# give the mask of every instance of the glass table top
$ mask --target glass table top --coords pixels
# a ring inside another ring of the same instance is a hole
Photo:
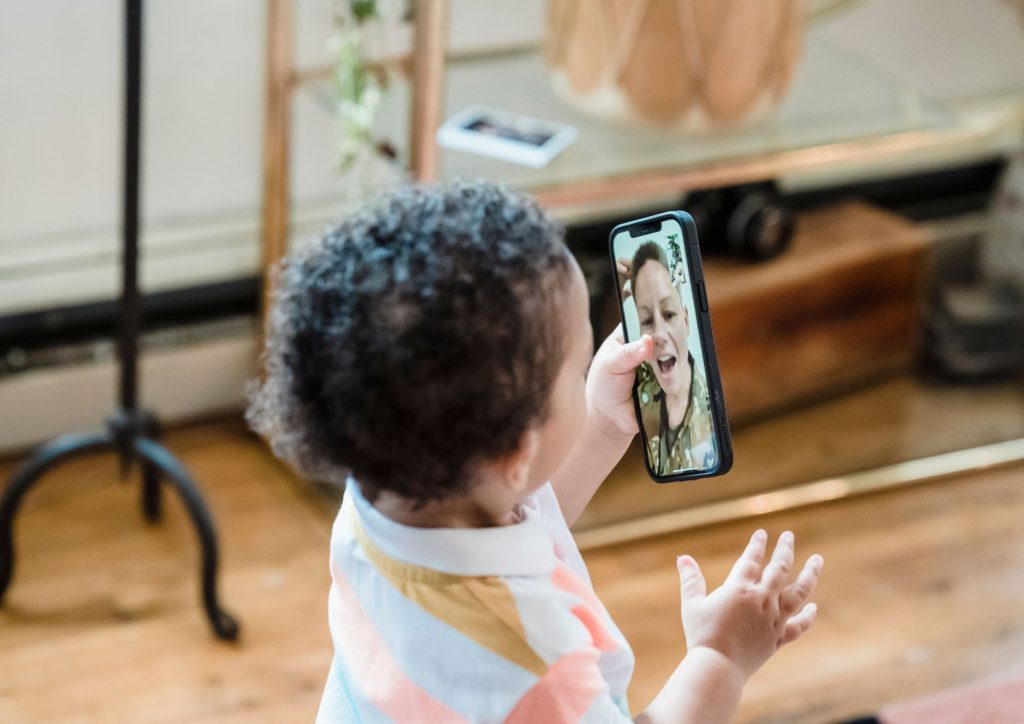
[[[838,46],[827,34],[812,27],[806,34],[804,53],[787,96],[774,114],[755,124],[729,130],[693,133],[600,120],[575,110],[556,95],[540,51],[533,50],[448,62],[445,83],[445,119],[469,105],[485,105],[571,125],[578,130],[578,140],[540,170],[465,152],[440,148],[441,178],[485,178],[499,180],[528,191],[639,173],[675,172],[711,163],[725,163],[764,155],[953,126],[956,115],[890,75],[853,51]],[[392,82],[377,117],[381,136],[392,140],[403,158],[408,144],[409,88],[405,82]],[[311,87],[324,110],[334,110],[329,80]]]

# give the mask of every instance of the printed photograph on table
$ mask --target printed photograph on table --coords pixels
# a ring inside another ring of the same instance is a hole
[[[539,119],[508,111],[482,106],[471,106],[460,111],[450,118],[438,129],[437,140],[444,147],[465,152],[486,156],[534,168],[543,168],[557,155],[576,140],[577,133],[575,128],[560,123]]]
[[[711,405],[711,393],[696,304],[696,292],[684,254],[686,250],[680,225],[672,218],[661,223],[661,228],[652,233],[633,237],[627,228],[614,236],[612,248],[617,275],[626,339],[635,340],[646,334],[653,339],[653,357],[638,368],[636,391],[645,452],[650,470],[655,476],[668,476],[682,473],[710,471],[718,467],[720,458]]]

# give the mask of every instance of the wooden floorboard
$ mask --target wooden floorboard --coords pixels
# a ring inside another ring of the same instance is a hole
[[[139,514],[137,487],[119,485],[114,459],[107,457],[78,461],[56,472],[28,496],[16,532],[19,556],[13,582],[0,618],[0,722],[75,721],[312,721],[331,654],[326,620],[327,548],[331,521],[301,485],[235,422],[184,430],[173,434],[168,444],[201,483],[217,523],[222,555],[221,593],[224,605],[243,622],[241,642],[235,646],[213,640],[199,607],[198,546],[180,503],[168,496],[164,522],[148,526]]]
[[[237,420],[176,430],[167,442],[202,485],[216,519],[222,548],[221,592],[224,605],[243,621],[242,640],[236,645],[221,644],[211,636],[198,604],[198,548],[181,506],[169,496],[163,523],[147,526],[138,511],[137,485],[121,485],[111,456],[79,460],[50,474],[27,498],[15,532],[19,555],[13,583],[0,615],[0,722],[275,722],[312,721],[331,654],[326,622],[327,554],[331,516],[310,489],[281,466]],[[820,552],[828,560],[818,596],[821,618],[807,638],[780,653],[748,684],[738,722],[829,722],[907,696],[1024,667],[1024,465],[938,483],[590,552],[587,556],[597,590],[633,645],[639,660],[630,699],[637,707],[648,700],[683,653],[674,559],[683,551],[698,557],[710,581],[719,582],[753,526],[796,530],[800,553]],[[14,462],[0,465],[0,479],[7,480]]]

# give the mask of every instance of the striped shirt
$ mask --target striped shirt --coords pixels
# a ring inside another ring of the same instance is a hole
[[[335,651],[316,722],[620,722],[629,720],[625,694],[635,664],[632,651],[592,589],[587,571],[549,483],[523,502],[517,524],[481,529],[419,528],[399,524],[374,509],[350,479],[331,537],[329,623]]]

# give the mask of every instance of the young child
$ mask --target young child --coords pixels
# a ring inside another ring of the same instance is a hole
[[[594,355],[585,279],[563,241],[563,230],[527,198],[489,183],[401,188],[345,222],[283,265],[264,354],[265,380],[253,390],[249,423],[270,441],[274,451],[309,476],[346,482],[346,494],[331,535],[329,623],[335,650],[319,712],[318,722],[428,721],[593,722],[629,721],[626,692],[635,662],[628,644],[596,596],[569,528],[638,431],[631,396],[636,366],[652,354],[651,337],[624,345],[620,331],[606,339]],[[815,604],[806,603],[822,568],[821,556],[812,556],[792,584],[793,536],[785,532],[766,564],[766,532],[757,530],[723,586],[708,595],[697,563],[686,555],[678,558],[687,653],[658,696],[637,719],[652,722],[727,721],[735,710],[745,681],[782,645],[801,636],[815,619]]]

